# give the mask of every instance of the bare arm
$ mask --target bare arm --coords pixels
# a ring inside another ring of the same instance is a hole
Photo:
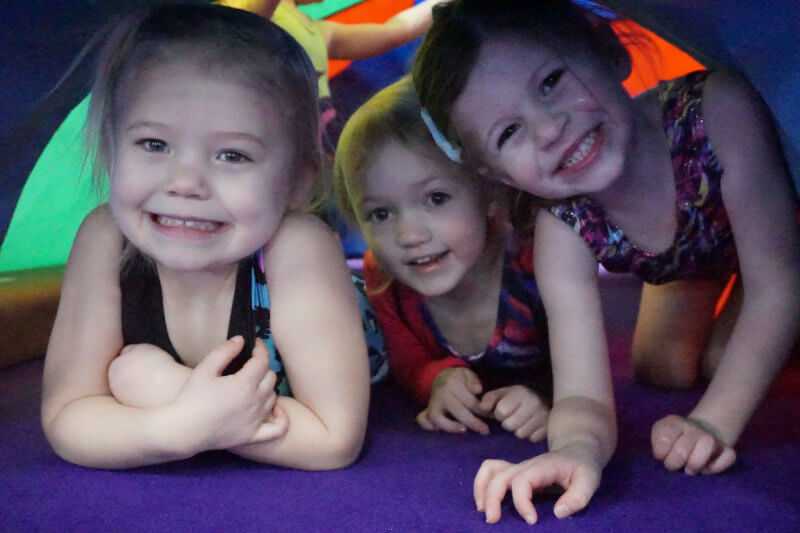
[[[365,343],[355,294],[341,249],[333,234],[316,218],[305,215],[288,215],[266,254],[266,270],[272,308],[271,325],[276,345],[282,356],[294,397],[280,397],[277,403],[289,417],[289,431],[282,437],[266,443],[236,448],[231,451],[252,459],[290,467],[314,470],[344,467],[354,461],[360,451],[365,433],[369,396],[369,371]]]
[[[725,171],[722,183],[723,197],[733,230],[739,257],[743,290],[743,301],[740,313],[714,378],[692,415],[714,427],[725,444],[733,445],[784,363],[798,334],[800,310],[800,236],[795,218],[795,194],[790,184],[768,113],[756,92],[741,80],[717,72],[709,79],[704,96],[704,111],[709,137]]]
[[[105,468],[122,468],[177,459],[186,456],[186,452],[170,448],[169,434],[164,431],[162,418],[142,410],[122,406],[110,394],[107,375],[109,365],[123,346],[120,322],[119,263],[122,239],[106,206],[100,206],[84,221],[78,234],[66,269],[59,306],[45,361],[42,407],[42,423],[44,431],[55,452],[65,460],[86,466]]]
[[[600,298],[597,283],[597,263],[587,247],[569,227],[543,210],[537,217],[535,264],[537,279],[548,316],[554,379],[554,400],[548,426],[548,439],[550,451],[577,444],[592,454],[600,470],[606,465],[616,446],[616,423],[610,371]]]
[[[433,7],[445,0],[427,0],[402,11],[393,16],[383,23],[371,23],[349,24],[325,20],[319,22],[327,45],[329,56],[333,59],[361,59],[379,55],[421,36],[430,27],[432,19],[431,12]]]

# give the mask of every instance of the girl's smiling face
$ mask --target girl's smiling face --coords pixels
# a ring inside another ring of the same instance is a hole
[[[291,201],[295,152],[281,115],[268,97],[237,81],[226,81],[195,66],[168,63],[144,70],[125,89],[114,141],[115,150],[111,173],[110,205],[121,231],[134,246],[161,266],[177,270],[212,270],[228,267],[266,244],[275,233]]]
[[[484,45],[463,91],[454,103],[451,120],[468,150],[473,150],[492,170],[495,178],[543,199],[561,199],[581,194],[592,194],[606,189],[626,169],[633,129],[632,104],[612,69],[601,60],[573,50],[560,55],[547,46],[522,39],[509,37],[489,40]]]
[[[359,221],[371,248],[383,266],[399,281],[426,296],[440,296],[454,290],[474,268],[483,253],[487,238],[488,200],[481,195],[479,184],[462,174],[459,168],[445,160],[443,156],[427,157],[396,141],[388,140],[378,148],[364,174],[363,196],[360,201]]]

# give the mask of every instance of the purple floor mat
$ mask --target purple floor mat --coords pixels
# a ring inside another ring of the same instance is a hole
[[[320,473],[300,472],[253,464],[225,453],[207,453],[182,462],[121,472],[90,470],[65,463],[52,453],[40,429],[38,413],[42,363],[39,359],[0,372],[0,531],[5,532],[183,532],[229,531],[244,532],[425,532],[520,531],[527,527],[507,502],[501,523],[489,527],[472,507],[471,482],[480,462],[487,456],[517,461],[543,451],[543,446],[522,443],[495,426],[492,436],[428,434],[416,428],[414,421],[415,408],[392,383],[374,389],[367,441],[361,459],[348,470]],[[725,475],[691,477],[667,472],[649,456],[649,428],[662,414],[687,411],[701,391],[662,392],[631,383],[626,357],[637,287],[628,279],[606,279],[605,286],[613,289],[614,313],[610,313],[608,323],[613,357],[620,424],[620,445],[589,508],[574,518],[558,521],[552,514],[553,498],[539,498],[540,530],[562,532],[800,532],[800,366],[796,363],[783,374],[740,441],[738,464]]]

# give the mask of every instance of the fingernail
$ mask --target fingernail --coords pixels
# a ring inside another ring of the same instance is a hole
[[[531,525],[535,524],[536,520],[536,518],[534,515],[530,514],[524,517],[525,521],[530,525]]]
[[[567,505],[562,503],[555,506],[554,510],[554,514],[559,518],[563,517],[569,514],[570,510],[568,506]]]

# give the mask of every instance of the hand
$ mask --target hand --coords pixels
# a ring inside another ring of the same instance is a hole
[[[529,387],[522,385],[515,385],[492,390],[483,395],[479,406],[480,412],[491,413],[504,429],[513,433],[518,438],[538,442],[544,439],[546,435],[549,410],[538,395]]]
[[[560,485],[565,491],[558,499],[554,507],[555,517],[563,518],[582,510],[588,503],[599,486],[602,469],[591,453],[576,446],[546,453],[517,464],[501,460],[490,459],[483,462],[474,480],[474,498],[477,510],[485,513],[486,523],[496,523],[501,518],[501,503],[506,493],[511,489],[514,507],[528,524],[535,524],[539,517],[531,500],[535,492],[540,492],[555,484]]]
[[[174,404],[180,410],[181,419],[190,424],[184,433],[189,442],[197,444],[199,451],[211,449],[225,449],[241,445],[268,441],[282,436],[288,431],[288,419],[285,413],[276,407],[277,396],[274,390],[277,375],[268,368],[268,353],[262,341],[257,338],[252,356],[238,372],[232,375],[222,376],[222,372],[243,347],[243,339],[239,335],[225,342],[210,352],[193,371]]]
[[[663,462],[666,468],[672,471],[683,469],[686,474],[693,475],[699,472],[706,474],[714,474],[724,471],[736,462],[736,451],[716,435],[716,430],[707,423],[696,419],[686,418],[675,415],[670,415],[655,423],[652,429],[651,437],[653,454],[656,459]]]
[[[477,416],[486,414],[480,410],[478,396],[482,391],[482,385],[477,375],[470,369],[459,367],[446,369],[439,373],[434,381],[430,400],[427,408],[418,414],[417,421],[422,428],[429,431],[444,431],[452,433],[462,433],[469,429],[484,435],[490,434],[488,425]]]

